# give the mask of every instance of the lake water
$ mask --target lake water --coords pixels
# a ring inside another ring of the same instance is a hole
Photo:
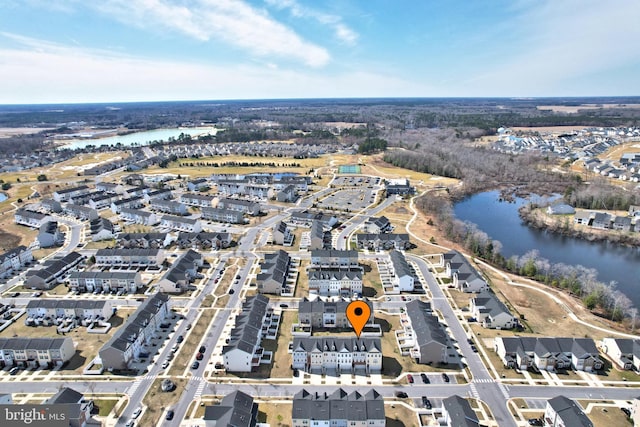
[[[8,198],[6,194],[2,193],[0,193],[0,202],[2,202],[6,200],[8,199],[6,198]]]
[[[74,149],[83,148],[89,145],[97,146],[112,145],[119,143],[124,146],[131,146],[132,144],[147,145],[154,141],[166,141],[172,137],[177,139],[181,133],[188,134],[192,136],[196,136],[208,134],[215,135],[218,129],[211,127],[202,127],[198,128],[185,128],[163,129],[158,129],[147,131],[133,133],[125,135],[120,135],[102,138],[96,138],[78,139],[61,141],[60,148],[65,148]]]
[[[595,269],[599,272],[598,279],[603,282],[615,281],[619,290],[629,297],[636,307],[640,308],[640,248],[616,245],[605,242],[590,242],[580,239],[550,233],[526,226],[519,217],[518,208],[527,202],[523,199],[516,199],[516,203],[500,202],[498,190],[477,194],[454,205],[454,213],[458,219],[474,223],[492,238],[502,243],[502,254],[506,257],[523,254],[534,249],[538,250],[541,256],[553,263],[576,265],[580,264],[586,267]]]

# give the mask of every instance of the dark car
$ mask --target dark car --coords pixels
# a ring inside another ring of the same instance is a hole
[[[198,352],[195,358],[199,361],[202,360],[204,356],[203,355],[203,354],[199,352],[199,354]]]
[[[528,419],[528,424],[532,426],[543,426],[543,423],[541,419],[537,418],[531,418],[533,419]]]
[[[399,398],[408,398],[408,394],[405,392],[397,391],[396,393],[396,397]]]
[[[288,304],[283,304],[285,303],[281,304],[280,303],[280,308],[288,308]]]
[[[192,365],[191,364],[191,369],[195,369],[194,370],[199,368],[200,363],[198,361],[194,361]]]
[[[174,417],[174,411],[172,410],[168,410],[165,419],[168,420],[172,420]]]
[[[181,335],[177,337],[177,343],[182,343],[184,341],[184,337]]]
[[[228,293],[230,294],[234,294],[235,292],[235,290],[234,289],[230,289]]]
[[[444,382],[448,383],[450,382],[450,378],[449,377],[446,373],[442,373],[442,378]]]
[[[426,396],[422,396],[422,402],[423,406],[427,409],[432,409],[432,405],[428,398]]]
[[[20,296],[20,292],[15,292],[11,294],[11,297],[15,297],[13,298]]]
[[[192,326],[191,322],[190,325],[189,323],[186,327],[187,330],[190,330]]]
[[[224,364],[220,363],[216,363],[215,365],[215,369],[222,369],[224,368]]]
[[[411,374],[407,374],[407,381],[411,384],[415,383],[414,382],[414,379],[412,375]]]
[[[471,347],[472,351],[477,353],[478,351],[477,347],[475,345],[471,345]]]
[[[621,410],[627,417],[631,417],[631,410],[629,408],[623,407],[622,406]]]
[[[236,278],[238,280],[242,279],[241,278],[241,275],[237,275]]]
[[[198,351],[201,353],[204,353],[206,351],[206,347],[203,345],[201,346],[200,347]]]
[[[425,373],[421,373],[420,375],[423,382],[423,383],[428,384],[430,383],[429,379]]]

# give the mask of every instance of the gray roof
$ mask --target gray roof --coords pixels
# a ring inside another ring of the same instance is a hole
[[[179,257],[163,276],[162,280],[168,280],[174,283],[181,281],[188,281],[190,278],[189,270],[195,270],[197,267],[196,260],[202,260],[202,256],[201,254],[190,249]]]
[[[305,297],[299,302],[298,309],[299,313],[345,313],[347,308],[351,301],[341,299],[337,301],[325,301],[318,299],[311,301]],[[367,299],[362,299],[369,306],[371,314],[373,318],[373,304]]]
[[[453,395],[443,399],[443,407],[449,415],[451,421],[450,424],[457,427],[476,427],[480,425],[476,414],[471,407],[468,401],[457,395]]]
[[[160,250],[154,248],[150,249],[142,248],[104,248],[102,249],[98,249],[95,256],[97,257],[110,256],[120,256],[124,257],[139,256],[150,256],[154,257],[157,256]]]
[[[69,387],[65,387],[60,389],[56,394],[47,400],[47,404],[72,404],[79,403],[84,398],[83,394]]]
[[[255,426],[256,422],[257,411],[258,405],[253,403],[253,398],[249,395],[240,391],[234,391],[223,398],[219,405],[211,406],[206,406],[203,418],[206,421],[216,421],[216,425],[224,427],[248,427]]]
[[[190,224],[192,225],[194,224],[199,220],[190,218],[173,216],[174,215],[164,215],[161,220],[164,221],[168,221],[186,224]]]
[[[368,352],[381,353],[382,350],[380,338],[366,338],[323,336],[318,337],[293,337],[293,352],[302,350],[307,352],[318,351],[322,352],[327,351],[339,351],[345,349],[350,352],[360,352],[364,351]]]
[[[12,337],[10,338],[0,338],[0,350],[55,350],[60,348],[64,345],[65,341],[72,341],[71,337],[59,338],[32,338]]]
[[[121,214],[126,213],[124,214],[134,215],[142,217],[149,217],[154,213],[138,209],[126,208],[121,208],[120,211]]]
[[[444,254],[445,264],[448,260],[453,274],[457,273],[459,281],[474,282],[472,281],[479,280],[486,283],[482,277],[474,267],[469,262],[464,256],[457,251],[453,250]]]
[[[55,193],[60,194],[65,194],[73,192],[86,190],[90,188],[89,187],[85,185],[80,185],[82,186],[73,187],[64,189],[56,190]]]
[[[593,427],[593,424],[575,401],[564,396],[561,395],[548,400],[548,403],[562,420],[564,427]]]
[[[236,318],[235,325],[230,334],[230,340],[228,345],[224,346],[222,352],[224,354],[235,349],[239,349],[248,353],[252,353],[260,338],[260,331],[262,327],[262,323],[268,307],[269,299],[262,294],[258,294],[247,298],[243,304],[242,311]]]
[[[411,325],[416,335],[416,340],[419,347],[434,341],[444,346],[448,346],[448,341],[446,333],[443,327],[439,322],[437,317],[433,315],[430,303],[414,299],[406,304],[406,312],[411,320]]]
[[[5,260],[19,255],[19,254],[27,249],[24,245],[20,245],[5,252],[1,254],[0,255],[0,263],[4,263]]]
[[[483,291],[478,294],[474,299],[476,307],[485,307],[482,311],[483,313],[487,313],[490,317],[494,318],[500,314],[505,313],[511,316],[513,316],[509,310],[503,302],[498,299],[496,295],[492,292],[487,291]]]
[[[363,395],[360,391],[355,391],[349,394],[341,388],[330,394],[324,392],[314,393],[303,389],[294,395],[293,400],[292,418],[295,420],[316,420],[320,421],[339,420],[355,421],[378,420],[385,420],[384,402],[382,396],[376,391],[372,389]]]
[[[20,208],[15,212],[15,216],[20,216],[25,218],[29,218],[33,219],[40,220],[44,219],[47,215],[39,212],[29,210],[22,208]]]
[[[103,300],[82,300],[60,299],[33,299],[28,302],[26,308],[29,309],[41,308],[54,309],[58,308],[63,309],[103,309],[107,301]]]
[[[107,279],[130,280],[134,280],[138,274],[137,272],[123,271],[73,271],[69,273],[69,279],[100,279],[104,280]]]
[[[313,258],[317,257],[326,258],[338,257],[343,258],[358,258],[358,252],[355,250],[341,250],[323,249],[311,250],[311,257]]]
[[[311,280],[341,280],[345,279],[354,280],[362,280],[363,274],[363,270],[358,267],[356,268],[312,268],[308,270],[308,279]]]
[[[391,250],[389,256],[390,254],[390,259],[393,265],[395,273],[397,277],[409,276],[413,277],[412,271],[406,260],[405,256],[400,252],[396,250]]]

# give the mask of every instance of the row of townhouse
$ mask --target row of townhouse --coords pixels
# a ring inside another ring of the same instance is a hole
[[[390,266],[390,272],[393,277],[392,281],[393,293],[414,291],[416,280],[414,273],[407,261],[403,253],[397,250],[393,250],[389,252]]]
[[[58,213],[62,212],[62,204],[59,202],[51,198],[45,198],[40,201],[39,205],[41,209],[49,213]]]
[[[261,205],[256,202],[248,200],[237,199],[227,198],[220,198],[217,205],[218,208],[223,209],[238,211],[251,216],[256,216],[260,214],[261,210]]]
[[[187,182],[187,187],[189,191],[206,191],[210,188],[210,184],[208,180],[205,178],[200,178],[192,180],[191,180]]]
[[[60,245],[64,242],[64,235],[60,229],[57,221],[48,221],[40,226],[37,237],[37,240],[40,248],[47,248]]]
[[[30,264],[34,259],[31,249],[21,245],[0,254],[0,280],[12,276],[17,271]]]
[[[438,318],[434,314],[430,303],[415,299],[407,303],[405,312],[401,314],[401,321],[402,329],[395,332],[396,339],[403,354],[411,356],[417,363],[433,365],[446,364],[450,362],[455,355],[450,353],[450,340],[443,325],[439,322]]]
[[[89,204],[89,201],[95,199],[99,199],[107,194],[101,191],[90,191],[70,198],[67,202],[79,205],[85,205]],[[114,199],[118,198],[116,196]]]
[[[312,268],[308,269],[308,285],[310,294],[316,294],[322,296],[339,296],[348,297],[357,294],[362,294],[363,284],[363,269],[360,267],[349,267],[344,269],[338,268]]]
[[[174,216],[175,215],[164,215],[161,219],[159,226],[165,228],[178,231],[185,232],[194,233],[198,233],[202,231],[202,222],[198,219]]]
[[[90,221],[90,232],[92,241],[110,240],[115,238],[116,233],[114,225],[109,219],[103,218],[100,218]]]
[[[90,207],[83,206],[70,203],[67,203],[63,209],[64,213],[71,216],[83,221],[89,221],[97,219],[100,217],[98,211]]]
[[[460,252],[453,250],[442,255],[440,265],[445,267],[445,274],[452,279],[453,286],[460,291],[468,293],[479,292],[489,289],[489,286],[481,275]]]
[[[640,182],[640,162],[633,161],[634,157],[625,158],[623,154],[620,160],[620,165],[619,167],[609,162],[603,162],[595,158],[588,159],[584,161],[584,168],[600,175],[611,178],[625,181]],[[627,153],[635,157],[636,153]]]
[[[188,206],[182,203],[172,200],[156,199],[150,202],[150,208],[155,211],[166,213],[174,215],[182,215],[180,216],[188,215]]]
[[[122,194],[124,193],[125,189],[125,187],[121,184],[110,182],[97,182],[95,185],[96,190],[103,191],[107,193]]]
[[[260,273],[258,273],[256,280],[258,292],[263,293],[279,295],[289,290],[287,281],[291,264],[291,259],[288,253],[282,250],[276,252],[265,254],[264,259],[260,264]]]
[[[275,192],[275,198],[278,202],[291,203],[297,200],[298,196],[298,192],[295,185],[290,184],[285,186],[278,190],[274,190]]]
[[[391,250],[389,249],[404,250],[409,249],[411,245],[408,234],[394,234],[389,233],[385,234],[356,234],[356,241],[358,249],[381,250]]]
[[[636,371],[640,371],[640,340],[636,339],[622,338],[603,338],[601,347],[605,354],[617,365],[622,369],[628,370],[635,369]]]
[[[35,299],[29,301],[26,307],[27,318],[25,323],[32,319],[41,318],[55,319],[60,318],[76,318],[86,320],[109,320],[113,314],[113,309],[110,301],[101,300],[97,301],[85,300],[53,299]]]
[[[540,370],[553,371],[559,369],[571,369],[579,371],[593,372],[602,369],[603,363],[593,340],[586,338],[526,337],[495,337],[494,342],[496,352],[504,363],[505,367],[525,370],[529,368]]]
[[[273,226],[271,234],[272,243],[276,245],[288,246],[292,246],[294,239],[294,235],[292,231],[284,221],[280,221]]]
[[[315,221],[319,221],[325,229],[332,229],[338,222],[338,218],[332,215],[326,214],[322,212],[314,212],[306,210],[302,211],[296,211],[292,212],[287,222],[290,226],[299,227],[310,228],[314,220]]]
[[[114,193],[102,193],[102,194],[92,197],[85,203],[80,203],[75,201],[75,198],[73,203],[82,204],[86,204],[93,209],[99,210],[103,209],[110,208],[112,203],[120,199],[121,195]]]
[[[245,223],[244,216],[242,212],[234,210],[208,207],[202,207],[201,210],[201,218],[206,220],[234,224],[241,224]]]
[[[169,296],[160,293],[156,293],[144,301],[137,309],[103,346],[99,351],[99,355],[103,367],[110,371],[117,370],[125,370],[130,368],[132,362],[146,352],[145,346],[150,345],[151,340],[156,334],[161,325],[167,317],[169,312]]]
[[[347,316],[347,307],[351,301],[342,299],[337,301],[325,301],[318,299],[312,301],[304,298],[299,302],[298,311],[298,319],[300,324],[316,329],[334,328],[342,329],[351,328],[351,324]],[[369,300],[365,299],[363,301],[370,307],[370,315],[365,324],[369,325],[373,324],[374,318],[373,304]]]
[[[173,198],[173,194],[171,190],[167,188],[160,188],[162,189],[151,190],[146,192],[143,196],[144,201],[148,204],[158,200],[170,200]]]
[[[513,315],[503,302],[499,300],[495,294],[489,290],[481,292],[470,301],[470,311],[473,316],[484,328],[495,329],[512,329],[518,326],[519,322]]]
[[[115,214],[119,214],[122,209],[139,209],[143,207],[145,203],[143,196],[139,195],[130,196],[125,198],[114,201],[111,204],[111,211]]]
[[[119,214],[120,218],[124,221],[129,222],[136,224],[151,226],[158,224],[160,221],[160,217],[153,212],[146,211],[138,209],[121,208]]]
[[[630,232],[640,232],[640,215],[619,216],[608,214],[610,213],[585,210],[580,210],[575,213],[574,220],[574,224],[583,225],[596,229],[607,230],[609,229],[614,230]]]
[[[266,330],[269,326],[273,313],[273,309],[269,307],[269,298],[259,294],[247,298],[243,304],[241,312],[236,316],[234,328],[230,332],[229,342],[223,347],[222,352],[225,369],[229,372],[250,372],[254,369],[258,368],[266,356],[264,350],[261,346],[262,340],[266,335]]]
[[[353,426],[366,427],[382,427],[386,426],[386,421],[383,397],[376,391],[372,389],[363,394],[359,391],[348,392],[340,388],[331,394],[324,392],[310,392],[304,389],[300,390],[293,396],[292,409],[292,427],[322,426],[341,427]]]
[[[122,248],[159,249],[169,247],[174,240],[173,236],[169,233],[151,232],[149,233],[119,233],[117,236],[116,243],[118,247]]]
[[[14,337],[10,338],[0,338],[0,367],[12,366],[33,367],[47,367],[52,368],[61,366],[75,355],[75,349],[73,341],[70,337],[60,338],[37,338]]]
[[[158,288],[160,292],[173,293],[183,293],[191,288],[190,284],[197,275],[199,270],[203,265],[203,258],[201,254],[190,249],[176,259],[172,265],[157,283]]]
[[[320,221],[314,220],[310,228],[309,235],[309,244],[308,249],[313,250],[324,249],[325,245],[325,233],[323,225]]]
[[[131,293],[135,293],[144,287],[140,272],[103,271],[74,271],[69,274],[68,279],[69,287],[71,291],[82,293],[87,292],[104,292],[109,293],[114,292]]]
[[[201,207],[212,207],[213,203],[216,199],[216,197],[212,195],[195,193],[183,193],[180,197],[180,202],[186,205]]]
[[[21,208],[16,210],[14,216],[14,220],[16,224],[23,225],[34,228],[39,228],[45,223],[54,220],[49,215],[34,211]]]
[[[104,248],[97,251],[95,255],[96,262],[96,266],[100,267],[113,266],[144,267],[151,266],[160,266],[165,259],[165,254],[163,250],[159,249],[110,248]]]
[[[219,194],[230,196],[233,195],[244,196],[256,198],[262,200],[266,200],[274,195],[275,193],[272,187],[267,184],[256,184],[246,178],[241,180],[221,180],[217,181],[217,190]]]
[[[383,364],[381,338],[351,338],[329,337],[294,337],[292,347],[292,367],[305,372],[326,374],[327,372],[344,373],[381,373]]]
[[[68,201],[72,198],[87,192],[91,189],[85,185],[80,185],[80,186],[62,189],[56,190],[53,194],[53,199],[59,202],[64,202]]]
[[[386,216],[382,216],[380,217],[369,217],[365,222],[362,228],[367,233],[374,234],[389,233],[393,228],[390,222]]]
[[[226,232],[179,232],[176,242],[179,247],[183,249],[186,248],[203,249],[207,250],[212,249],[219,249],[228,248],[232,242],[231,234]]]
[[[544,425],[548,427],[593,427],[593,423],[588,417],[577,402],[564,396],[560,395],[547,401],[543,418]]]
[[[48,260],[43,264],[35,267],[27,271],[24,286],[31,289],[45,290],[49,290],[61,283],[66,275],[84,261],[85,257],[76,252],[72,252],[59,259],[52,259]]]
[[[358,267],[358,252],[355,250],[331,250],[320,249],[311,251],[311,268],[341,268]]]

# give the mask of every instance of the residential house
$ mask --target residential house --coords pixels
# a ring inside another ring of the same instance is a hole
[[[280,221],[275,224],[272,230],[272,242],[277,245],[292,246],[294,240],[294,236],[290,229],[284,221]]]
[[[118,214],[120,213],[122,209],[139,209],[144,206],[144,198],[139,195],[135,195],[122,199],[113,201],[111,204],[111,209],[113,213]]]
[[[613,221],[613,217],[608,213],[596,212],[593,219],[591,226],[596,229],[610,229]]]
[[[343,329],[352,328],[351,324],[346,314],[347,308],[351,301],[343,299],[335,301],[326,301],[319,299],[311,300],[304,298],[299,302],[298,309],[298,315],[299,323],[308,326],[314,329],[335,329],[333,328]],[[373,304],[368,299],[362,299],[370,307],[370,315],[366,323],[373,324],[374,318]]]
[[[204,412],[203,419],[205,427],[225,427],[229,426],[238,427],[254,427],[257,425],[258,405],[250,395],[237,390],[223,397],[219,404],[211,406],[207,405]]]
[[[50,259],[43,264],[35,267],[27,271],[24,286],[31,289],[48,290],[53,288],[62,281],[65,275],[81,263],[86,258],[77,252],[71,252],[63,257]]]
[[[233,210],[216,208],[203,207],[201,210],[201,218],[212,221],[235,224],[244,224],[244,215],[242,212]]]
[[[276,192],[276,200],[279,202],[283,202],[290,203],[295,201],[298,197],[296,187],[296,186],[291,184],[284,187]]]
[[[179,215],[183,216],[188,214],[188,208],[185,204],[171,200],[158,199],[154,199],[151,203],[151,209],[157,211],[174,215]]]
[[[163,250],[154,248],[150,249],[116,248],[99,249],[95,254],[96,266],[102,267],[105,266],[126,266],[134,268],[139,267],[160,266],[165,259],[165,255]]]
[[[40,207],[46,211],[50,213],[58,213],[62,212],[62,207],[61,203],[53,199],[48,198],[40,201]]]
[[[479,420],[475,412],[470,405],[469,401],[457,395],[452,395],[442,399],[442,417],[444,424],[440,423],[441,427],[443,425],[447,427],[480,427]]]
[[[180,248],[189,248],[209,250],[221,249],[229,247],[232,241],[230,233],[224,232],[200,232],[196,233],[180,232],[177,239],[177,243]]]
[[[404,255],[401,251],[393,250],[388,254],[391,262],[391,274],[393,275],[392,284],[395,292],[412,292],[415,288],[415,276]]]
[[[161,219],[160,223],[160,227],[162,227],[179,231],[190,232],[198,232],[202,231],[202,225],[200,220],[196,219],[181,217],[170,215],[164,215]]]
[[[93,209],[99,210],[109,208],[114,201],[119,200],[120,196],[119,194],[111,193],[101,193],[103,194],[96,195],[89,198],[87,202],[82,204],[87,204]]]
[[[309,239],[310,243],[308,249],[313,250],[324,249],[324,237],[325,235],[323,226],[321,222],[315,219],[312,223],[309,235]]]
[[[192,180],[187,183],[187,187],[189,191],[207,191],[210,187],[208,180],[205,178],[197,178],[199,179]]]
[[[586,338],[525,337],[495,337],[494,342],[496,351],[506,367],[511,368],[525,369],[532,368],[539,370],[553,371],[559,369],[572,369],[580,371],[592,372],[602,369],[603,363],[593,340]]]
[[[14,214],[15,224],[23,225],[34,228],[40,228],[44,224],[48,222],[53,220],[49,215],[43,214],[39,212],[29,210],[22,208],[18,208]]]
[[[457,251],[453,250],[443,255],[443,260],[447,276],[452,279],[453,286],[460,291],[468,293],[475,292],[480,292],[489,289],[487,282],[482,277],[479,272],[475,269],[463,255]]]
[[[630,217],[615,216],[615,218],[612,224],[611,228],[615,230],[624,231],[628,232],[631,231],[632,225],[632,218]]]
[[[547,427],[593,427],[593,424],[579,405],[575,401],[564,396],[560,395],[548,400],[543,418],[544,424]]]
[[[53,198],[58,202],[63,202],[68,201],[72,198],[81,194],[86,193],[90,190],[89,187],[85,185],[57,190],[53,193]]]
[[[287,222],[291,225],[297,227],[301,227],[310,228],[314,220],[320,221],[325,229],[331,229],[338,223],[338,219],[334,216],[330,215],[320,212],[311,212],[306,210],[304,211],[294,211]]]
[[[48,368],[59,367],[72,358],[75,354],[75,349],[73,341],[70,337],[60,338],[41,338],[12,337],[8,338],[0,338],[0,367],[10,367],[15,366]]]
[[[267,322],[272,315],[273,310],[269,308],[269,299],[263,295],[257,294],[246,299],[242,306],[242,310],[235,320],[235,325],[230,333],[229,342],[222,348],[222,354],[226,371],[231,372],[250,372],[254,369],[258,368],[263,357],[264,350],[261,346],[261,342],[265,334],[263,330]]]
[[[9,277],[19,270],[31,263],[34,260],[31,248],[21,245],[0,254],[0,278],[3,279]]]
[[[257,276],[256,280],[258,292],[270,294],[281,295],[284,291],[285,293],[290,289],[287,282],[291,260],[287,252],[280,250],[274,253],[266,253],[264,260],[260,265],[260,272]]]
[[[47,248],[60,245],[64,242],[64,235],[59,229],[57,221],[48,221],[40,226],[37,238],[40,248]]]
[[[67,203],[64,208],[63,211],[68,215],[74,216],[76,218],[85,221],[90,221],[99,218],[99,214],[95,209],[70,203]]]
[[[484,328],[495,329],[512,329],[518,326],[518,321],[511,313],[504,303],[498,299],[496,295],[489,290],[482,291],[475,297],[471,300],[470,307],[470,311],[477,321],[481,323]]]
[[[393,227],[387,217],[382,216],[380,217],[371,217],[365,221],[363,229],[368,233],[375,234],[387,233],[391,231]]]
[[[141,290],[144,284],[142,280],[140,272],[126,271],[74,271],[69,274],[68,279],[69,287],[71,291],[80,292],[104,292],[108,293],[112,292],[135,293]]]
[[[217,209],[225,209],[237,211],[253,216],[259,215],[261,210],[259,203],[252,201],[237,199],[222,198],[218,200]]]
[[[97,199],[105,195],[105,193],[101,191],[91,191],[93,192],[88,192],[80,194],[70,198],[69,203],[80,205],[87,205],[91,199]]]
[[[68,318],[88,321],[101,320],[107,320],[111,318],[113,314],[111,301],[101,300],[83,300],[61,299],[33,299],[28,302],[26,309],[27,318],[25,321],[26,325],[38,318],[48,318],[53,321],[56,319],[68,319]]]
[[[98,182],[95,186],[96,190],[103,191],[108,193],[123,194],[125,190],[122,184],[115,183],[109,182]]]
[[[363,286],[363,269],[360,267],[350,267],[348,268],[312,268],[308,270],[308,279],[309,293],[324,296],[338,296],[349,297],[355,294],[361,295]]]
[[[358,252],[354,250],[330,250],[320,249],[311,251],[311,267],[316,268],[343,268],[358,267]]]
[[[211,195],[194,193],[183,193],[180,198],[180,202],[187,205],[202,207],[212,207],[213,201],[217,198]]]
[[[356,234],[356,241],[358,249],[365,249],[378,251],[381,250],[391,250],[389,249],[404,250],[409,249],[411,245],[408,234],[397,234],[388,233],[384,234]]]
[[[192,288],[190,284],[197,275],[198,269],[202,267],[203,263],[203,258],[201,254],[190,249],[175,260],[173,264],[158,282],[157,285],[160,292],[173,293],[182,293]]]
[[[83,394],[69,387],[63,387],[54,395],[45,402],[48,404],[67,405],[66,416],[70,427],[84,427],[88,425],[88,423],[95,424],[95,422],[91,422],[91,413],[94,408],[94,402],[90,399],[85,399]]]
[[[138,248],[142,249],[155,248],[167,248],[173,241],[173,237],[168,233],[157,233],[119,233],[117,237],[117,246],[123,248]]]
[[[401,314],[401,321],[402,329],[396,332],[396,339],[403,354],[411,356],[417,363],[430,365],[447,364],[455,354],[450,354],[449,350],[450,340],[443,326],[434,314],[430,303],[416,299],[407,303],[405,312]]]
[[[90,222],[90,229],[91,237],[92,241],[98,241],[114,239],[116,232],[115,232],[113,223],[109,220],[105,218],[98,218]]]
[[[386,424],[385,409],[383,397],[376,391],[372,389],[363,394],[359,390],[348,393],[341,388],[330,394],[326,392],[310,392],[305,389],[300,390],[293,396],[292,419],[292,427],[322,426],[341,427],[353,426],[366,427],[384,427]]]
[[[292,348],[292,367],[305,372],[326,374],[327,372],[344,373],[380,373],[382,369],[382,347],[380,338],[354,338],[322,336],[320,337],[294,337]]]
[[[170,189],[166,188],[146,192],[143,197],[146,203],[151,203],[156,200],[169,200],[173,198],[173,195]]]
[[[590,211],[578,210],[574,216],[574,224],[581,225],[585,225],[589,226],[591,225],[594,218],[595,213],[594,213]]]
[[[150,226],[158,224],[160,222],[160,218],[154,213],[136,209],[121,208],[120,211],[120,218],[125,221]]]
[[[130,368],[131,362],[141,357],[141,354],[147,353],[146,346],[150,345],[152,339],[168,315],[169,309],[168,304],[169,296],[161,293],[156,293],[144,301],[137,309],[102,347],[99,351],[99,354],[103,367],[110,371],[126,370]]]
[[[608,357],[622,369],[629,370],[633,369],[640,370],[640,340],[625,338],[604,338],[602,341],[602,349]]]

